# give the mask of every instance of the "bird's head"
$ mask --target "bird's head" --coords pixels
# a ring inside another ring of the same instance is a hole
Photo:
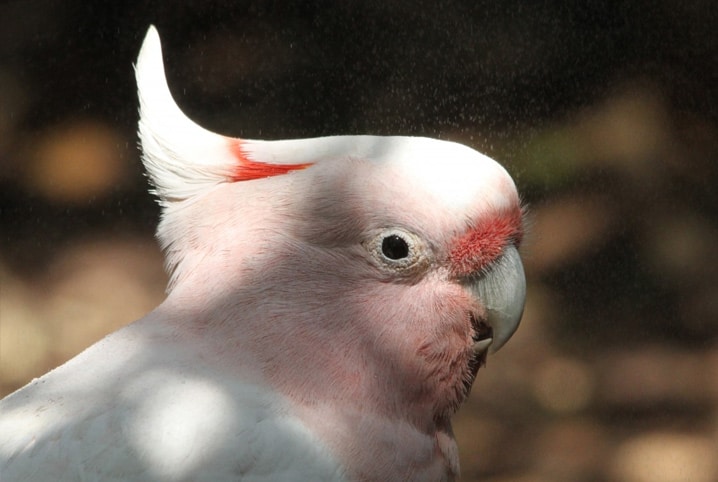
[[[465,146],[451,142],[415,137],[341,136],[299,140],[259,141],[230,138],[203,129],[187,118],[175,104],[166,84],[158,35],[150,29],[136,66],[141,106],[140,135],[146,169],[164,210],[158,233],[172,274],[169,297],[201,313],[202,333],[223,340],[225,353],[235,347],[244,363],[254,359],[262,376],[290,395],[309,400],[331,398],[372,403],[388,412],[405,410],[408,402],[414,419],[447,419],[466,396],[486,355],[500,348],[516,330],[524,308],[525,280],[518,249],[522,236],[522,211],[516,188],[508,173],[493,160]]]

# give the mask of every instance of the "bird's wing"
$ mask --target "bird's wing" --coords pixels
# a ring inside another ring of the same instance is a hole
[[[209,370],[182,346],[169,347],[150,342],[127,352],[127,329],[110,336],[72,360],[3,400],[0,404],[0,472],[3,481],[26,480],[233,480],[251,481],[300,480],[342,480],[341,470],[318,440],[291,411],[290,407],[281,397],[259,384],[243,382],[215,369]]]

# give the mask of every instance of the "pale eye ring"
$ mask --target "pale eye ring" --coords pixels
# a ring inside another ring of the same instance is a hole
[[[372,233],[368,239],[362,243],[369,253],[374,264],[383,269],[395,273],[411,274],[422,270],[430,264],[431,251],[425,241],[419,236],[402,228],[390,228],[378,229]]]

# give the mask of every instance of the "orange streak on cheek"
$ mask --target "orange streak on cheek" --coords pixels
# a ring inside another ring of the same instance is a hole
[[[479,272],[500,256],[504,248],[510,244],[519,245],[523,234],[521,209],[517,208],[503,211],[482,220],[474,227],[456,240],[454,246],[449,255],[451,269],[453,276],[468,276]]]

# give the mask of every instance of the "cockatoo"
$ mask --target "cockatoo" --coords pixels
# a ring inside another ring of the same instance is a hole
[[[344,136],[294,140],[262,141],[231,138],[205,130],[186,117],[176,105],[166,84],[159,35],[151,26],[136,64],[141,116],[139,128],[144,164],[163,209],[158,234],[170,276],[166,300],[151,313],[91,346],[76,357],[7,397],[0,404],[0,477],[3,481],[180,480],[225,481],[453,480],[460,470],[450,419],[469,392],[479,366],[513,334],[521,318],[525,297],[525,279],[518,250],[522,235],[522,207],[514,183],[499,163],[458,143],[415,137]]]

